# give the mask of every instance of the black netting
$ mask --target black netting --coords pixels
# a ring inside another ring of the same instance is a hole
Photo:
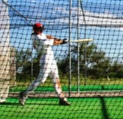
[[[122,0],[97,0],[99,1],[93,0],[0,0],[0,119],[123,119],[122,109],[123,107],[122,102],[123,91],[122,93],[123,85],[123,28],[122,30],[123,24],[122,18],[123,10],[123,4]],[[45,34],[45,38],[32,38],[32,32],[35,37],[38,35],[33,30],[33,25],[38,22],[44,25],[45,30],[42,32]],[[54,42],[48,45],[39,40],[50,42],[49,39]],[[34,41],[38,39],[40,43],[35,47]],[[49,71],[43,84],[44,74],[47,74],[48,70]],[[40,72],[40,68],[45,70]],[[58,69],[58,73],[54,68]],[[65,99],[66,97],[68,101],[67,103]],[[72,105],[68,106],[68,102]],[[53,51],[54,57],[51,51]],[[81,40],[84,41],[77,42]],[[63,91],[64,97],[62,94]]]

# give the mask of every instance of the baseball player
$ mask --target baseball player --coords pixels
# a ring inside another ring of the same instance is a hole
[[[61,39],[54,38],[54,37],[49,35],[45,35],[43,32],[44,28],[43,24],[39,23],[35,23],[33,26],[33,32],[31,37],[33,42],[33,47],[39,52],[40,56],[40,64],[41,68],[39,72],[39,74],[36,80],[32,82],[28,88],[24,91],[19,94],[19,101],[21,105],[24,105],[29,93],[35,89],[36,89],[38,85],[42,83],[43,84],[46,80],[48,76],[50,76],[54,85],[55,90],[59,98],[59,105],[70,105],[70,104],[65,97],[62,91],[62,90],[59,77],[57,64],[55,58],[54,59],[54,54],[52,48],[53,45],[57,45],[64,44],[66,43],[66,39],[61,40]]]

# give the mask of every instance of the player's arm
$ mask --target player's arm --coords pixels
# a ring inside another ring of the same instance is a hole
[[[66,40],[66,39],[61,40],[63,39],[54,38],[53,36],[47,35],[47,38],[50,39],[54,39],[54,45],[64,44],[67,43]]]

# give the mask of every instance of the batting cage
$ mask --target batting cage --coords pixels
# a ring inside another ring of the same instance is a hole
[[[123,16],[123,0],[0,0],[0,119],[123,119],[123,90]]]

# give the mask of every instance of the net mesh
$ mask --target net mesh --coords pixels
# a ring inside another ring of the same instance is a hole
[[[123,85],[123,64],[122,60],[123,56],[123,22],[122,18],[123,10],[123,0],[110,0],[112,1],[104,0],[65,0],[67,1],[61,0],[0,0],[0,72],[0,115],[1,119],[35,119],[39,118],[48,119],[74,119],[78,118],[89,119],[123,119],[122,110],[123,106],[122,101],[123,91],[122,93]],[[33,32],[33,26],[37,21],[43,24],[45,28],[44,33],[55,37],[62,40],[65,39],[69,40],[90,39],[94,40],[90,42],[82,42],[76,43],[72,42],[60,45],[57,45],[52,47],[57,63],[60,80],[65,96],[71,104],[71,106],[59,106],[59,100],[58,96],[55,92],[54,84],[49,76],[43,85],[40,83],[36,89],[29,93],[28,98],[24,106],[22,107],[19,102],[19,93],[27,89],[30,84],[38,77],[40,68],[39,64],[40,60],[39,52],[36,51],[33,47],[33,42],[31,35]]]

